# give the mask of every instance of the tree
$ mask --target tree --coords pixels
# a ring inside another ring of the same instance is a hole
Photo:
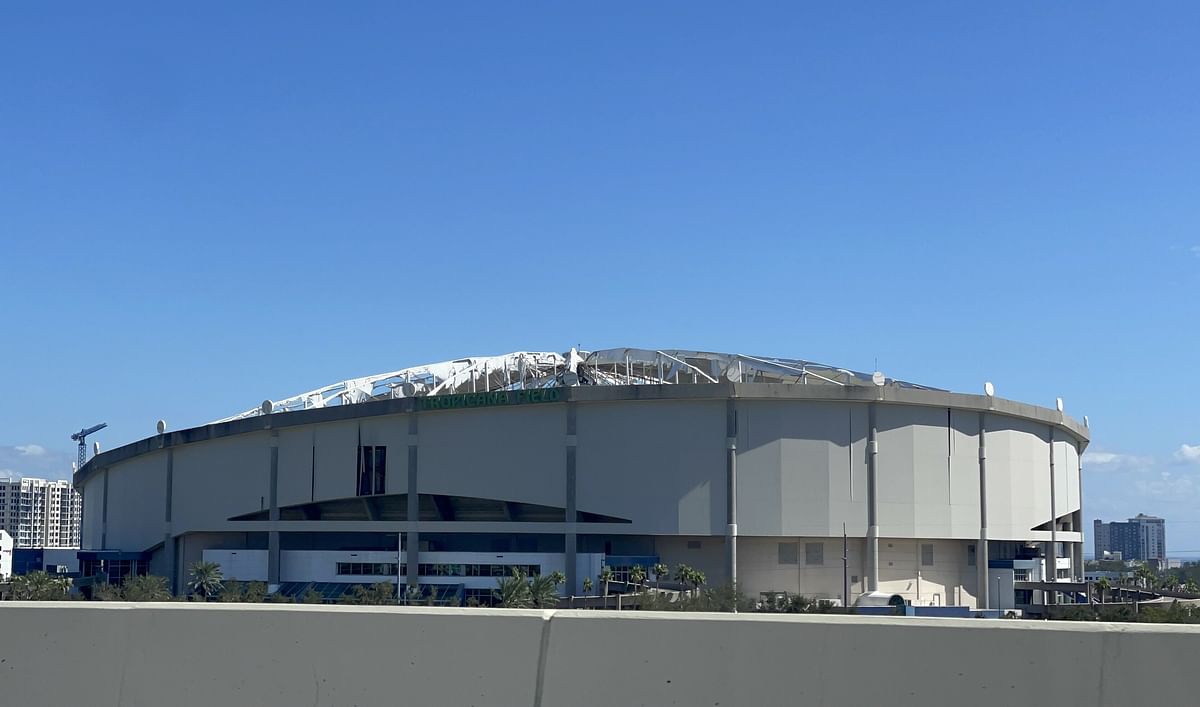
[[[189,573],[188,589],[193,593],[203,597],[206,601],[220,593],[222,588],[223,576],[219,563],[201,560],[190,566]]]
[[[121,586],[122,597],[125,601],[144,602],[170,601],[172,596],[168,588],[166,577],[150,575],[131,575],[126,577]]]
[[[684,564],[680,564],[677,568],[674,576],[675,580],[686,586],[691,585],[693,595],[697,594],[700,586],[704,584],[706,580],[705,574],[701,571]]]
[[[256,581],[251,581],[246,584],[243,599],[244,602],[251,603],[260,603],[267,597],[267,587],[264,582]],[[390,583],[384,583],[391,587]]]
[[[609,592],[609,583],[614,579],[614,572],[610,566],[603,566],[599,575],[599,579],[601,580],[603,588],[603,596],[608,596]]]
[[[1094,583],[1094,584],[1099,596],[1099,600],[1102,605],[1104,603],[1105,593],[1111,588],[1111,584],[1107,577],[1103,577]]]
[[[669,576],[669,566],[660,562],[653,565],[652,572],[655,577],[655,588],[659,590],[662,577]]]
[[[68,597],[71,586],[71,580],[66,577],[53,576],[43,571],[37,571],[12,578],[12,591],[14,600],[39,601],[51,601],[64,600]]]
[[[634,565],[629,572],[629,582],[635,586],[635,591],[640,591],[646,579],[646,570],[640,565]]]
[[[1184,591],[1194,596],[1195,595],[1200,594],[1200,585],[1198,585],[1196,579],[1192,577],[1189,577],[1184,586]]]
[[[497,579],[497,587],[493,592],[493,597],[499,606],[507,608],[528,608],[532,605],[533,601],[530,585],[526,580],[525,572],[513,566],[510,577]]]
[[[313,588],[309,587],[304,593],[299,596],[298,603],[307,604],[320,604],[324,603],[324,596]]]
[[[529,583],[529,589],[531,602],[535,608],[545,609],[556,608],[559,598],[555,574],[539,575],[532,578]]]
[[[96,575],[93,579],[91,591],[91,599],[98,601],[120,601],[123,597],[119,586],[115,586],[109,583],[105,575]]]
[[[691,575],[692,568],[685,564],[679,564],[676,569],[673,577],[675,581],[685,586],[685,588]]]
[[[395,603],[396,597],[394,583],[384,581],[368,585],[356,585],[349,591],[343,594],[343,601],[348,604],[365,605],[386,605]]]
[[[217,596],[219,602],[227,603],[244,601],[244,587],[243,583],[237,580],[229,580],[223,584],[222,588]]]
[[[417,605],[421,600],[422,596],[422,592],[419,586],[415,585],[406,585],[403,592],[403,601],[404,605]]]
[[[1153,587],[1157,577],[1156,573],[1146,564],[1141,564],[1135,571],[1135,578],[1138,584],[1142,588],[1149,589]]]
[[[593,588],[593,583],[592,578],[589,576],[583,579],[582,587],[585,595],[590,595]]]

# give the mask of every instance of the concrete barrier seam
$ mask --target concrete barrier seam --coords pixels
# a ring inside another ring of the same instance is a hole
[[[535,687],[534,703],[533,707],[542,707],[543,695],[545,680],[545,674],[550,644],[550,636],[553,620],[557,612],[553,609],[543,612],[543,622],[541,633]]]

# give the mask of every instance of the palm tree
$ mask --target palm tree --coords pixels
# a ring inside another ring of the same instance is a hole
[[[544,609],[557,607],[558,597],[557,584],[554,574],[548,575],[539,575],[532,578],[529,583],[530,600],[534,607]]]
[[[219,564],[202,560],[195,563],[190,567],[188,587],[192,593],[200,595],[206,600],[218,594],[222,588],[223,576]]]
[[[652,570],[655,577],[656,586],[656,590],[660,588],[661,577],[669,576],[669,567],[664,563],[660,562],[653,565]]]
[[[55,594],[61,595],[64,599],[69,596],[73,583],[72,579],[66,576],[56,575],[51,581]]]
[[[267,594],[267,586],[264,582],[256,581],[251,581],[246,584],[243,599],[246,603],[261,603],[265,598]],[[384,583],[388,585],[390,593],[391,583]]]
[[[635,591],[640,591],[641,588],[646,579],[646,570],[640,565],[634,565],[629,572],[629,580],[635,587]]]
[[[603,566],[599,575],[599,579],[601,580],[603,587],[603,596],[608,596],[609,592],[609,583],[614,579],[614,573],[611,567],[607,565]]]
[[[677,568],[674,576],[675,580],[686,586],[691,585],[693,595],[698,591],[699,587],[705,583],[706,577],[704,573],[685,564],[681,564]]]
[[[492,594],[499,606],[507,608],[529,608],[533,601],[530,585],[527,581],[525,573],[518,568],[512,567],[510,577],[497,579],[497,587]]]
[[[244,587],[243,583],[237,580],[229,580],[224,583],[217,597],[218,601],[228,603],[244,601]]]
[[[126,577],[121,587],[122,597],[125,601],[145,602],[162,601],[169,601],[172,597],[167,585],[167,581],[165,577],[149,575],[131,575]]]
[[[304,593],[299,596],[298,603],[309,604],[320,604],[324,603],[324,598],[323,594],[317,591],[312,587],[310,586]]]
[[[69,593],[71,585],[70,579],[65,577],[54,577],[43,571],[38,571],[13,578],[12,583],[13,598],[17,600],[42,601],[64,600]]]
[[[1197,584],[1195,578],[1189,577],[1184,586],[1184,591],[1192,595],[1200,594],[1200,585]]]
[[[593,588],[593,582],[590,576],[583,578],[582,588],[585,594],[591,595],[590,594]]]
[[[1138,567],[1135,572],[1135,577],[1140,587],[1145,589],[1149,589],[1153,587],[1153,583],[1156,578],[1156,573],[1147,565],[1143,564]]]
[[[92,577],[91,598],[97,601],[120,601],[122,598],[120,587],[110,584],[107,580],[106,575],[99,574]]]
[[[343,594],[343,599],[347,604],[368,605],[386,605],[395,603],[395,589],[393,583],[385,581],[375,583],[368,586],[364,585],[356,585],[349,591]],[[263,588],[263,595],[265,595],[265,584]],[[260,598],[254,601],[261,601]]]
[[[686,588],[692,578],[693,568],[685,564],[681,564],[677,566],[674,575],[674,580],[682,585]]]
[[[1107,577],[1102,577],[1094,583],[1094,585],[1099,595],[1100,604],[1104,604],[1105,593],[1111,588],[1111,584]]]

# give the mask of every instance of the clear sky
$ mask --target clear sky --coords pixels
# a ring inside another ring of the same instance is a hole
[[[1117,520],[1143,511],[1168,517],[1168,549],[1200,551],[1200,11],[1196,3],[755,3],[688,3],[446,3],[440,8],[365,3],[40,4],[0,5],[0,468],[27,475],[66,476],[74,449],[68,433],[101,420],[112,425],[96,437],[107,449],[152,434],[160,416],[175,430],[346,378],[466,355],[623,346],[690,348],[807,358],[970,393],[992,379],[998,395],[1089,415],[1094,439],[1085,469],[1085,516]]]

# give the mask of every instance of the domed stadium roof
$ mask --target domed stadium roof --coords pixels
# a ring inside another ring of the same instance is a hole
[[[891,386],[930,390],[937,389],[888,378],[880,373],[865,373],[799,359],[668,349],[613,348],[587,352],[571,349],[565,353],[520,351],[497,356],[470,357],[419,366],[343,381],[261,405],[215,422],[226,422],[264,414],[264,408],[274,413],[367,402],[382,399],[587,385],[650,385],[711,384],[724,381],[733,382],[847,386]]]

